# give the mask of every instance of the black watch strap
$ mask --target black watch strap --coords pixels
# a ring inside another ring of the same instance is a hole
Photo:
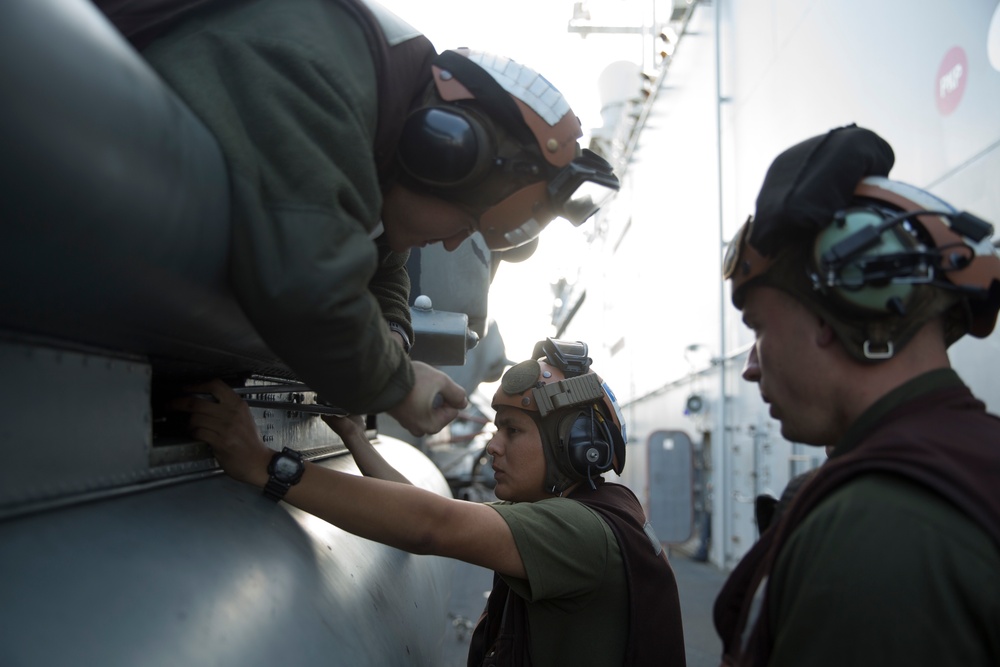
[[[264,496],[276,502],[280,501],[287,492],[291,485],[277,481],[272,475],[269,479],[262,492]]]
[[[282,451],[274,453],[268,466],[269,478],[263,490],[263,495],[276,502],[282,499],[290,488],[301,480],[304,470],[304,464],[300,453],[285,446]]]

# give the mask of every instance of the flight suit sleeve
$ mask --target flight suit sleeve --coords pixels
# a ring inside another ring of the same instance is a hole
[[[388,246],[383,235],[377,239],[378,257],[377,270],[369,285],[369,289],[378,301],[384,316],[387,322],[394,322],[402,327],[411,345],[415,339],[409,306],[410,288],[410,280],[406,267],[410,252],[395,253]]]

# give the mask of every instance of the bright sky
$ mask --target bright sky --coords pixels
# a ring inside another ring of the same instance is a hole
[[[424,33],[439,51],[463,46],[506,56],[539,72],[562,92],[581,121],[585,134],[602,125],[597,79],[610,62],[623,60],[641,63],[643,46],[638,36],[592,35],[585,38],[566,29],[573,13],[573,0],[507,0],[491,2],[480,0],[377,0],[383,5]],[[519,361],[529,355],[535,342],[554,333],[550,322],[553,294],[550,287],[563,273],[563,267],[583,239],[583,233],[561,219],[553,222],[542,235],[538,251],[526,262],[501,265],[490,291],[490,314],[499,324],[509,357]],[[649,0],[595,0],[589,3],[594,21],[639,24],[642,19],[635,8],[649,6]]]
[[[600,108],[596,85],[597,77],[611,60],[638,60],[641,56],[641,47],[636,36],[591,35],[585,39],[566,30],[573,11],[573,0],[498,0],[492,3],[481,0],[377,0],[383,5],[424,33],[439,50],[462,47],[491,52],[506,56],[541,73],[565,95],[586,130],[601,125]],[[636,12],[628,10],[637,0],[593,0],[592,5],[616,7],[617,20],[625,22]],[[637,1],[645,5],[648,0]]]

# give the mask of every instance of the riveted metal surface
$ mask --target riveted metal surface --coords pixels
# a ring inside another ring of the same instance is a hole
[[[416,556],[356,537],[283,503],[272,503],[255,489],[218,475],[196,481],[0,522],[0,624],[5,639],[0,643],[0,664],[135,666],[211,665],[249,667],[260,665],[439,665],[452,562],[436,557]],[[416,485],[447,496],[450,492],[442,475],[426,457],[404,442],[384,440],[378,450]],[[340,455],[320,464],[357,475],[352,458]]]
[[[147,365],[131,359],[107,357],[67,350],[0,340],[0,367],[5,368],[0,396],[4,417],[0,423],[0,438],[4,443],[5,465],[0,466],[0,510],[28,502],[135,482],[146,476],[151,438],[149,399],[150,369]]]

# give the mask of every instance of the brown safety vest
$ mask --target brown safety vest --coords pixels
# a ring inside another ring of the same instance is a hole
[[[813,478],[803,486],[785,514],[761,538],[734,569],[717,597],[714,610],[714,621],[723,643],[723,665],[766,665],[774,637],[768,614],[767,583],[761,584],[770,573],[783,547],[794,531],[823,499],[861,474],[880,472],[897,474],[934,490],[977,522],[1000,548],[1000,426],[1000,418],[986,412],[984,405],[964,385],[932,391],[894,409],[852,450],[824,464]],[[760,612],[753,627],[746,627],[758,588],[764,596],[759,602]]]
[[[629,595],[629,631],[623,665],[639,667],[684,667],[686,662],[680,605],[675,577],[663,551],[657,553],[644,529],[646,521],[641,505],[630,489],[598,479],[596,490],[583,485],[571,494],[570,498],[586,505],[600,514],[608,524],[616,538],[622,555]],[[510,590],[501,577],[495,574],[493,590],[473,635],[468,662],[469,667],[517,666],[524,667],[531,664],[527,612],[524,601]]]

